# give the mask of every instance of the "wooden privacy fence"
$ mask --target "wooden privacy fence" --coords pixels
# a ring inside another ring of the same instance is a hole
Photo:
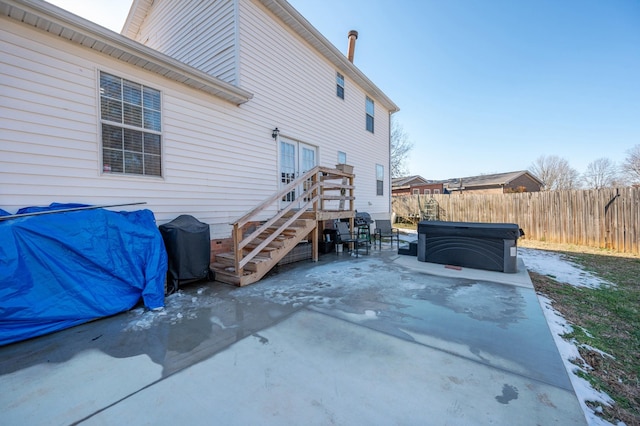
[[[412,195],[393,197],[393,210],[397,217],[424,217],[426,203],[430,198],[438,203],[439,219],[449,221],[508,223],[516,223],[524,230],[526,238],[536,240],[589,246],[610,249],[620,252],[640,254],[640,188],[625,187],[594,190],[577,190],[503,194],[478,194],[466,193],[450,195],[434,195],[430,197]]]

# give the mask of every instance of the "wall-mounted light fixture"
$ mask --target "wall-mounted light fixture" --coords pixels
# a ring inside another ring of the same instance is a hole
[[[278,128],[277,127],[272,131],[272,135],[273,139],[276,139],[278,136],[280,132]]]

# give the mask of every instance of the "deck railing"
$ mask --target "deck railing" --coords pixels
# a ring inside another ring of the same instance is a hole
[[[296,220],[306,213],[313,212],[315,221],[327,216],[320,213],[346,212],[348,217],[353,217],[355,213],[354,202],[355,198],[354,193],[355,188],[353,184],[354,175],[337,169],[317,166],[289,183],[236,221],[232,223],[235,267],[236,274],[242,276],[245,265],[257,256],[265,247],[279,236]],[[244,228],[248,223],[258,222],[257,218],[264,215],[265,211],[273,208],[278,212],[274,216],[263,222],[248,235],[244,235]],[[246,247],[259,236],[274,226],[277,222],[279,226],[267,235],[260,243],[247,253]],[[302,188],[300,194],[285,207],[278,211],[279,203],[292,193],[297,194],[298,188]],[[313,239],[313,243],[317,245],[317,233]],[[283,217],[287,219],[282,222]]]

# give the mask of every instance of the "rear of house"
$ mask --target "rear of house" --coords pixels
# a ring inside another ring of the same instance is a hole
[[[230,241],[231,223],[273,193],[295,176],[315,165],[333,167],[340,162],[355,166],[355,209],[369,212],[374,219],[390,217],[389,138],[389,116],[399,108],[284,0],[235,0],[204,2],[134,1],[122,36],[46,3],[32,0],[0,0],[2,96],[0,102],[0,207],[11,212],[23,206],[67,201],[99,205],[146,202],[160,224],[187,213],[210,225],[211,237],[222,245]],[[285,201],[264,212],[260,219],[268,219]]]

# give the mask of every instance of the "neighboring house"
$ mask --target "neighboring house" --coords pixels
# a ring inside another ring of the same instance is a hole
[[[506,173],[492,174],[451,179],[442,181],[443,185],[445,191],[453,194],[458,193],[466,193],[470,192],[488,194],[494,194],[524,192],[540,192],[543,184],[536,176],[527,171],[516,171]]]
[[[303,172],[317,165],[327,167],[346,162],[354,167],[355,209],[369,212],[374,219],[390,217],[389,138],[389,116],[399,109],[392,101],[285,0],[225,0],[200,2],[135,0],[120,35],[45,2],[34,0],[0,0],[0,91],[0,208],[13,212],[19,207],[65,201],[100,205],[145,202],[160,224],[187,213],[210,225],[213,251],[231,244],[232,223]],[[256,219],[265,221],[290,202],[286,196],[280,204],[264,209]]]
[[[414,176],[401,177],[392,179],[392,196],[401,195],[426,195],[441,194],[443,191],[443,186],[442,182],[436,181],[430,181],[425,179],[418,175],[412,175]]]

